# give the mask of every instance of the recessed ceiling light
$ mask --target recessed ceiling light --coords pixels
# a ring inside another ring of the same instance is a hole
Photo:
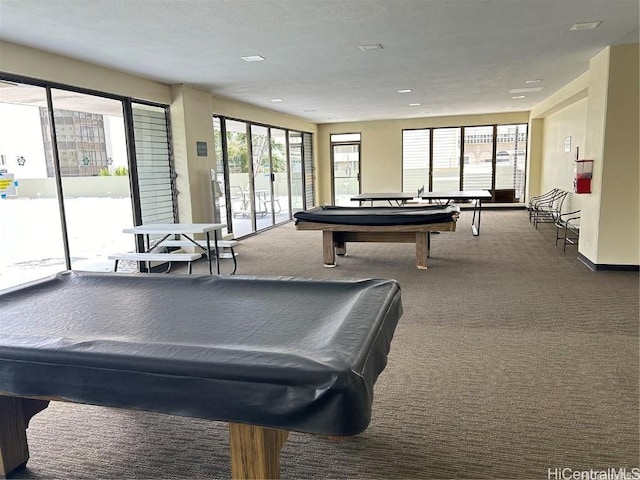
[[[408,105],[412,107],[416,106],[420,106],[422,104],[420,103],[411,103]]]
[[[598,27],[602,22],[603,21],[595,21],[593,22],[577,23],[573,25],[570,29],[571,30],[583,30],[594,29]]]
[[[532,79],[531,80],[527,80],[526,79],[525,84],[536,84],[542,82],[542,79]]]
[[[284,101],[280,98],[274,98],[276,99],[271,99],[270,101],[275,103]]]
[[[405,89],[401,90],[398,90],[397,93],[410,93],[413,91],[410,89]]]
[[[545,88],[543,87],[530,87],[526,88],[520,88],[512,89],[508,92],[513,94],[528,93],[539,92],[543,90]]]
[[[512,99],[521,99],[525,98],[525,95],[520,95],[516,96],[512,96]]]
[[[368,45],[360,45],[358,48],[363,51],[370,51],[379,50],[383,49],[383,46],[380,44],[370,44]]]
[[[258,62],[263,61],[266,59],[265,58],[259,55],[253,55],[249,56],[245,56],[241,57],[244,61],[251,62]]]

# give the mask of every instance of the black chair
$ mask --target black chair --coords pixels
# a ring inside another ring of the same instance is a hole
[[[534,226],[538,229],[538,224],[543,223],[555,223],[559,219],[562,212],[563,204],[568,195],[568,191],[557,190],[554,195],[543,201],[537,203],[533,211],[532,218]]]
[[[558,246],[558,241],[562,239],[563,241],[563,253],[566,252],[566,245],[577,245],[579,240],[580,222],[580,210],[569,212],[561,213],[555,222],[556,226],[556,246]]]
[[[527,206],[529,217],[529,221],[531,222],[533,218],[534,213],[538,205],[547,201],[554,197],[560,189],[555,188],[545,193],[537,196],[531,197]]]

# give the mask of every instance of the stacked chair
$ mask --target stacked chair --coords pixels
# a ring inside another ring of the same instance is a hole
[[[577,245],[579,237],[580,221],[580,210],[576,210],[568,212],[563,212],[563,208],[566,204],[570,193],[559,188],[555,188],[541,195],[532,197],[529,202],[528,207],[529,220],[537,228],[540,223],[551,223],[555,224],[556,230],[556,247],[561,239],[563,242],[563,252],[566,252],[566,245]]]
[[[537,229],[539,223],[554,223],[561,217],[563,203],[568,195],[568,192],[560,189],[554,189],[538,197],[532,197],[528,205],[529,215],[529,219]]]

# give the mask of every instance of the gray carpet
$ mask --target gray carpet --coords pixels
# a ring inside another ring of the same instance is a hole
[[[548,469],[598,470],[640,466],[639,415],[639,279],[638,272],[592,272],[576,259],[575,247],[568,246],[566,254],[554,246],[555,232],[549,224],[535,230],[524,211],[484,211],[481,237],[470,235],[470,212],[463,212],[457,232],[434,235],[428,271],[415,269],[413,244],[349,244],[347,257],[338,257],[338,268],[322,267],[321,232],[297,232],[291,223],[241,241],[237,249],[240,274],[338,278],[395,278],[401,283],[404,312],[393,341],[388,365],[376,384],[372,423],[363,434],[337,442],[304,434],[292,434],[282,450],[282,477],[290,479],[397,478],[455,479],[468,478],[548,478]],[[31,454],[27,469],[15,474],[13,478],[229,478],[228,432],[224,423],[88,406],[55,403],[34,418],[28,431]],[[193,270],[204,273],[207,265],[201,261]],[[230,270],[229,259],[222,266]]]

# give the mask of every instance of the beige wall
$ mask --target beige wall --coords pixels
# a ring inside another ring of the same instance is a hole
[[[171,100],[170,86],[89,63],[7,42],[0,41],[0,71],[17,75],[46,80],[52,82],[124,96],[165,104],[169,104]]]
[[[331,176],[330,135],[337,133],[361,133],[361,191],[366,192],[402,191],[402,129],[429,128],[456,126],[468,126],[516,123],[527,123],[529,118],[528,112],[517,112],[515,113],[423,118],[413,119],[325,124],[318,125],[318,166],[317,175],[320,204],[331,204]]]
[[[177,177],[176,182],[178,193],[178,213],[180,222],[193,223],[214,223],[213,200],[211,181],[211,169],[215,169],[215,155],[213,145],[213,127],[211,113],[211,97],[209,93],[183,85],[174,85],[172,89],[172,102],[170,110],[173,150]],[[197,142],[204,142],[207,146],[207,156],[197,156]]]
[[[587,99],[583,99],[551,115],[545,119],[543,126],[541,155],[542,163],[540,175],[541,192],[546,192],[554,188],[559,188],[571,192],[575,189],[573,184],[576,155],[576,148],[579,148],[580,158],[584,158],[585,146],[585,137],[587,118]],[[572,211],[580,209],[582,195],[572,194],[568,200],[567,211]],[[571,137],[571,147],[569,152],[565,152],[565,142],[567,137]]]
[[[215,96],[212,96],[212,105],[213,113],[219,115],[242,120],[250,120],[253,122],[294,130],[307,132],[315,134],[317,129],[316,124],[308,122],[297,117],[254,106],[241,102]]]
[[[610,47],[609,54],[605,119],[604,142],[602,148],[602,175],[600,189],[601,195],[598,245],[596,252],[596,264],[627,264],[638,265],[640,261],[640,125],[639,118],[640,98],[639,59],[640,53],[639,44]]]
[[[542,127],[532,129],[541,132],[539,136],[531,139],[530,148],[533,153],[531,157],[529,183],[534,186],[538,172],[541,193],[555,187],[573,190],[572,180],[576,146],[580,147],[580,158],[595,160],[591,194],[576,195],[581,209],[581,235],[578,249],[581,255],[595,265],[640,265],[640,172],[638,107],[639,103],[639,55],[638,44],[608,47],[594,57],[587,72],[531,111],[532,126],[542,122]],[[564,153],[564,137],[572,135],[572,153]],[[531,194],[536,195],[532,187]]]

